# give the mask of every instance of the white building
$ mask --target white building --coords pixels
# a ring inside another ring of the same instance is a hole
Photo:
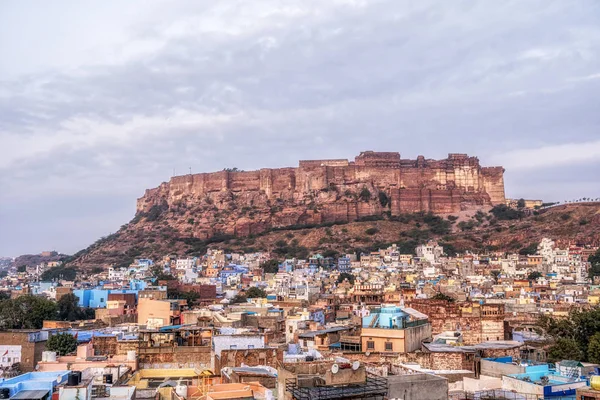
[[[184,270],[191,269],[196,265],[196,259],[194,258],[188,258],[184,259],[177,259],[176,264],[176,269],[180,270]]]
[[[437,262],[439,258],[443,255],[443,247],[438,245],[438,243],[434,241],[429,241],[427,244],[421,245],[416,248],[416,253],[419,258],[428,262],[433,263]]]

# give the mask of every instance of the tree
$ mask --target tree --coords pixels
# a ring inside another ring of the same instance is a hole
[[[491,272],[490,270],[490,275],[494,281],[495,284],[497,284],[499,280],[500,274],[501,276],[501,271],[497,270],[492,270]]]
[[[364,186],[361,191],[359,195],[359,199],[362,201],[367,202],[371,200],[371,193],[366,186]]]
[[[513,220],[520,219],[524,216],[522,211],[511,208],[504,204],[500,204],[493,207],[490,211],[496,219],[501,220]]]
[[[533,271],[529,273],[527,278],[530,282],[534,281],[543,276],[539,271]]]
[[[17,267],[17,272],[22,273],[22,272],[26,272],[27,265],[26,267],[26,265],[22,265]]]
[[[247,297],[241,294],[238,294],[232,298],[230,302],[231,304],[246,303],[247,301]]]
[[[591,337],[589,342],[587,354],[588,356],[588,361],[594,363],[600,363],[600,332],[597,332]]]
[[[520,249],[519,252],[520,255],[533,255],[537,253],[538,245],[538,243],[532,243],[527,246]]]
[[[416,247],[418,246],[418,242],[416,240],[410,239],[409,240],[405,240],[397,243],[398,250],[400,254],[407,254],[416,255]]]
[[[517,201],[517,207],[518,209],[522,209],[525,208],[526,204],[525,200],[522,198]]]
[[[581,361],[586,361],[589,356],[589,347],[593,336],[600,332],[600,308],[593,308],[593,309],[581,311],[576,310],[571,312],[567,318],[556,319],[548,316],[542,316],[538,321],[538,326],[544,329],[548,336],[555,340],[554,352],[556,358],[571,359],[577,359]],[[574,341],[579,351],[579,354],[573,354],[576,352],[570,350],[571,343],[564,342],[566,339]]]
[[[56,267],[50,268],[44,271],[41,276],[41,281],[50,281],[62,279],[70,281],[75,281],[77,273],[77,268],[61,265]]]
[[[38,329],[42,328],[44,320],[55,320],[57,317],[57,306],[55,302],[44,298],[30,295],[25,295],[17,298],[4,300],[0,302],[0,329]]]
[[[588,273],[591,280],[595,276],[600,276],[600,249],[598,249],[595,254],[589,256],[588,258],[588,262],[591,263],[591,267]]]
[[[77,349],[77,339],[72,335],[68,333],[59,333],[52,336],[46,341],[46,346],[49,351],[53,351],[58,353],[58,355],[63,356],[73,352]]]
[[[583,356],[582,352],[576,340],[568,338],[558,338],[555,343],[555,344],[550,347],[548,353],[548,357],[549,361],[554,362],[565,360],[582,360]]]
[[[385,207],[391,204],[388,197],[386,193],[382,191],[380,191],[378,195],[379,199],[379,201],[382,207]]]
[[[271,259],[259,265],[260,269],[261,267],[263,271],[263,273],[277,273],[279,270],[279,261],[275,259]]]
[[[267,296],[266,292],[262,289],[257,287],[250,287],[246,292],[246,298],[266,298]]]
[[[366,229],[365,232],[368,235],[373,235],[379,232],[379,229],[375,227],[373,227]]]
[[[78,304],[79,298],[75,295],[71,293],[62,296],[57,302],[58,312],[58,320],[65,321],[74,321],[87,318],[86,314]]]
[[[164,268],[160,265],[155,265],[151,268],[151,272],[154,277],[158,280],[176,280],[176,279],[172,274],[164,272]]]
[[[195,302],[200,296],[197,292],[193,291],[180,291],[176,289],[172,290],[167,290],[167,297],[170,299],[182,299],[186,300],[188,305],[193,305]]]
[[[344,272],[338,276],[337,283],[341,283],[345,281],[346,280],[348,280],[349,283],[354,284],[356,277],[352,274]]]
[[[432,298],[434,300],[440,300],[450,302],[454,302],[455,300],[456,299],[452,297],[440,292],[436,293]]]

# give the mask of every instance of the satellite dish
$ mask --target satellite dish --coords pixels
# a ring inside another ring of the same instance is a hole
[[[337,374],[339,370],[339,365],[334,363],[331,368],[331,372],[334,374]]]
[[[360,362],[358,361],[354,361],[352,364],[352,370],[356,370],[355,371],[360,367]]]
[[[366,353],[365,351],[365,356],[367,356],[367,357],[371,355],[371,354],[368,350]]]

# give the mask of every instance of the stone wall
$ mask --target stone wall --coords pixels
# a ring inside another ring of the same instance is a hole
[[[489,304],[479,305],[478,303],[464,302],[449,302],[441,300],[419,299],[413,299],[408,305],[429,316],[432,328],[432,335],[434,336],[446,331],[460,330],[463,336],[463,342],[467,345],[472,345],[491,340],[504,340],[505,336],[504,327],[504,304]]]
[[[279,363],[283,362],[283,350],[274,348],[262,348],[260,349],[243,349],[237,350],[233,349],[227,350],[221,350],[221,357],[215,357],[215,371],[218,372],[225,367],[239,367],[243,364],[250,366],[259,366],[264,365],[277,368]]]
[[[347,160],[323,160],[301,161],[298,168],[263,169],[256,171],[225,171],[177,176],[156,188],[147,190],[137,203],[137,212],[147,212],[155,206],[180,210],[182,206],[200,216],[194,235],[199,238],[208,237],[218,232],[243,236],[262,232],[272,227],[354,221],[359,218],[389,212],[393,215],[415,212],[454,213],[468,208],[504,204],[503,168],[499,167],[481,167],[477,158],[461,154],[451,154],[445,160],[430,160],[420,156],[415,160],[402,160],[399,153],[362,152],[352,163]],[[371,200],[360,198],[359,194],[366,187],[371,194]],[[380,191],[391,201],[383,206],[379,200]],[[222,213],[228,216],[224,222]]]
[[[139,348],[138,357],[140,368],[209,368],[211,365],[211,351],[210,346],[188,346],[178,347],[164,346],[166,347],[148,348]]]

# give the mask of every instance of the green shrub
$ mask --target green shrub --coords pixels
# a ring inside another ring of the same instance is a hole
[[[367,202],[371,200],[371,193],[366,186],[364,186],[361,191],[359,195],[359,199],[362,201]]]
[[[379,232],[379,229],[374,227],[373,227],[366,229],[365,232],[368,235],[373,235]]]

